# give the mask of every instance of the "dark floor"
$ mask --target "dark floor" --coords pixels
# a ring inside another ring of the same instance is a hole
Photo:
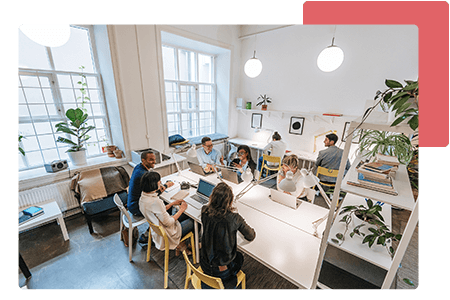
[[[30,289],[163,289],[163,279],[164,253],[152,247],[150,262],[146,263],[146,250],[137,244],[133,251],[133,263],[128,262],[128,250],[120,240],[119,227],[119,211],[94,220],[93,224],[95,233],[90,235],[83,215],[79,214],[66,218],[65,222],[71,239],[65,242],[59,226],[55,221],[35,229],[24,232],[19,235],[19,251],[30,269],[32,276],[27,281],[19,270],[19,286],[26,286]],[[293,289],[297,287],[245,254],[245,261],[243,270],[247,275],[247,289]],[[169,289],[184,289],[186,266],[182,256],[175,257],[175,252],[171,250],[169,261]],[[403,261],[403,266],[402,270],[407,272],[409,278],[417,281],[417,229],[411,244]],[[396,288],[411,288],[404,283],[400,282]],[[139,228],[141,233],[147,229],[146,223]],[[319,196],[316,202],[323,205],[323,199]]]

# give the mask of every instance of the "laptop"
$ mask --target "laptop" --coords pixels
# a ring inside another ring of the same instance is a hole
[[[275,189],[270,189],[270,196],[272,200],[279,203],[294,209],[297,209],[299,205],[300,205],[302,201],[297,199],[295,196],[287,194],[281,191],[279,191]]]
[[[206,173],[201,165],[190,162],[188,162],[188,164],[191,170],[192,171],[197,174],[200,175],[205,176],[209,174],[213,173],[215,172],[210,172]]]
[[[227,180],[236,184],[243,182],[243,179],[234,171],[229,169],[223,168],[221,170],[222,178],[225,180]]]
[[[196,194],[193,195],[184,199],[184,200],[197,209],[201,209],[203,205],[207,204],[209,202],[209,198],[215,186],[215,184],[209,182],[201,178],[200,177],[197,189]]]

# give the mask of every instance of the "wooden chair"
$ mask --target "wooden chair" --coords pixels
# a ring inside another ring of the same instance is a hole
[[[163,237],[165,245],[164,252],[165,250],[164,272],[164,288],[168,288],[168,275],[169,253],[169,243],[168,238],[165,231],[163,227],[161,226],[156,225],[149,221],[148,221],[150,228],[158,235]],[[184,241],[189,238],[190,238],[191,243],[192,247],[192,252],[193,260],[196,261],[196,257],[194,240],[194,236],[192,232],[191,232],[187,234],[180,240],[180,243]],[[149,237],[147,251],[147,262],[151,261],[150,260],[151,246],[151,235],[149,232]]]
[[[339,170],[329,169],[322,167],[318,166],[317,169],[316,176],[319,177],[319,175],[323,175],[325,176],[337,178]],[[321,181],[321,185],[325,186],[334,187],[335,185],[335,183],[322,183]]]
[[[201,282],[203,282],[211,287],[215,289],[225,289],[222,281],[220,278],[214,277],[204,274],[200,266],[196,269],[190,261],[185,251],[183,251],[183,255],[186,262],[187,267],[186,274],[185,289],[188,289],[190,281],[195,289],[201,289]],[[246,288],[246,279],[245,274],[241,269],[237,275],[237,287],[241,282],[241,288],[244,289]]]
[[[124,206],[118,194],[115,194],[113,200],[114,198],[114,202],[119,209],[120,211],[120,233],[122,232],[123,227],[124,227],[128,228],[129,232],[128,236],[129,236],[128,246],[129,248],[129,261],[132,262],[132,236],[133,228],[145,223],[146,221],[145,217],[136,217],[132,215],[130,217],[130,215],[127,210]],[[121,241],[123,239],[122,234],[120,234],[120,239]]]
[[[281,168],[281,157],[270,156],[265,154],[263,154],[263,160],[259,177],[258,181],[260,179],[261,179],[263,171],[266,170],[266,176],[267,176],[269,171],[274,171],[278,172]],[[276,166],[271,166],[267,165],[267,162],[269,162],[273,164],[279,164]]]

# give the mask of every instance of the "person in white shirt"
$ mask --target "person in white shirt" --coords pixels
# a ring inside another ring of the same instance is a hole
[[[274,132],[272,136],[272,141],[266,145],[262,152],[267,155],[268,155],[270,150],[270,156],[279,157],[281,161],[282,160],[285,154],[285,153],[287,146],[285,142],[281,140],[281,136],[278,132]],[[262,156],[259,158],[258,171],[261,171],[261,169],[263,161],[263,157]],[[272,167],[275,166],[271,163],[269,162],[266,164]]]
[[[187,207],[187,203],[183,200],[178,200],[166,205],[164,203],[157,195],[157,191],[161,185],[161,177],[159,173],[152,171],[143,174],[141,181],[142,194],[139,203],[139,208],[146,219],[156,225],[163,227],[167,235],[169,243],[169,250],[177,249],[179,253],[187,248],[186,244],[179,245],[180,239],[193,230],[194,225],[193,220],[184,214],[183,214]],[[162,250],[166,249],[163,237],[158,235],[152,230],[152,239],[157,249]],[[174,205],[178,205],[179,209],[173,216],[168,213]]]
[[[279,171],[277,177],[277,189],[285,193],[293,195],[299,198],[305,197],[307,192],[302,183],[300,179],[302,176],[300,172],[299,165],[299,158],[294,154],[290,154],[292,155],[285,156],[282,162],[282,167]],[[280,189],[279,185],[282,180],[286,178],[287,171],[291,171],[293,174],[293,180],[296,185],[296,191],[292,193],[284,191]]]

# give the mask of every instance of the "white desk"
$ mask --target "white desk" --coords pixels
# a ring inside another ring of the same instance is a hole
[[[19,225],[19,232],[39,226],[45,223],[56,219],[60,226],[65,241],[69,240],[69,237],[62,214],[58,205],[54,200],[52,202],[44,204],[36,205],[43,208],[44,213],[37,217],[33,219]]]
[[[286,155],[293,154],[297,155],[299,159],[303,161],[302,168],[306,167],[305,166],[306,160],[308,163],[308,169],[311,169],[311,165],[315,163],[317,159],[318,155],[318,151],[314,153],[306,151],[300,150],[286,150],[290,152],[285,153],[288,154]]]
[[[238,235],[238,248],[261,263],[299,287],[304,288],[311,288],[313,278],[318,256],[321,239],[312,235],[313,231],[311,222],[323,217],[327,210],[305,202],[296,210],[290,208],[274,202],[268,198],[269,190],[261,186],[255,186],[239,200],[236,204],[239,213],[256,232],[256,238],[250,243]],[[175,182],[188,181],[198,183],[200,176],[188,170],[183,170],[180,177],[177,173],[162,178],[162,183],[169,179]],[[201,223],[201,211],[189,205],[185,213],[195,220],[196,252],[197,250],[198,236],[197,223]],[[170,197],[179,191],[179,186],[161,194],[163,201],[172,202]],[[241,191],[247,184],[243,183],[238,185],[225,181],[232,188],[235,195]],[[214,183],[221,182],[213,173],[204,179]],[[325,225],[325,221],[319,228],[318,233],[322,233]],[[195,189],[190,188],[190,195],[195,194]]]

